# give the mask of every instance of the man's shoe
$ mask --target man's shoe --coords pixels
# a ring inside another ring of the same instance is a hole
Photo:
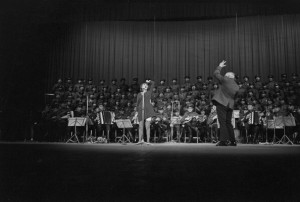
[[[220,141],[215,145],[218,146],[227,146],[226,142],[224,141]]]
[[[236,141],[229,141],[231,142],[227,145],[230,146],[237,146],[237,145]]]

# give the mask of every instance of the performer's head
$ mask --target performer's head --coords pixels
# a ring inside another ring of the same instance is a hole
[[[190,104],[187,109],[188,112],[193,112],[194,108],[192,104]]]
[[[224,75],[227,77],[233,79],[235,78],[235,74],[232,72],[228,72]]]
[[[180,111],[179,110],[175,110],[174,112],[175,116],[179,116],[180,115]]]
[[[216,105],[213,105],[211,109],[211,112],[215,112],[216,110]]]
[[[104,106],[101,102],[98,106],[98,108],[101,112],[102,111],[104,110]]]
[[[253,105],[252,104],[248,104],[248,110],[251,111],[254,109]]]
[[[141,83],[140,89],[141,87],[142,91],[147,91],[148,87],[149,87],[147,83],[143,83],[142,85]]]

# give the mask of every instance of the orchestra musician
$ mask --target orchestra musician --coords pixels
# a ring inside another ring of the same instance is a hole
[[[175,110],[170,121],[171,135],[171,139],[173,139],[174,135],[174,128],[176,133],[176,138],[177,142],[180,142],[181,134],[181,124],[180,120],[182,119],[182,116],[180,116],[180,112],[179,110]]]
[[[144,137],[144,126],[146,126],[147,144],[148,145],[150,145],[150,126],[152,117],[156,115],[156,114],[151,103],[151,101],[152,93],[155,82],[150,80],[146,80],[146,83],[141,84],[141,91],[137,96],[137,109],[138,113],[139,129],[139,142],[136,144],[143,144],[144,142],[143,135]],[[150,88],[148,91],[149,86],[150,84]]]
[[[242,138],[241,142],[243,143],[247,143],[248,142],[248,138],[246,129],[244,120],[245,116],[246,112],[247,114],[248,105],[245,104],[239,108],[239,117],[237,123],[237,127],[240,132]]]
[[[211,138],[207,138],[207,118],[208,118],[206,114],[205,115],[205,111],[203,108],[200,112],[200,114],[197,118],[197,123],[201,141],[206,141],[204,140],[209,139]]]
[[[216,77],[219,82],[219,88],[215,92],[214,96],[212,99],[217,108],[218,120],[220,124],[220,142],[217,143],[216,146],[236,146],[235,137],[233,127],[231,123],[232,115],[234,106],[235,96],[239,89],[239,87],[235,81],[235,74],[232,72],[227,72],[224,77],[221,74],[221,69],[227,65],[225,65],[226,61],[223,60],[219,65],[214,72],[214,76]],[[228,145],[227,142],[229,139],[230,143]]]
[[[245,123],[245,128],[247,131],[248,136],[250,139],[250,143],[254,143],[254,144],[258,143],[260,138],[261,133],[262,120],[261,118],[263,114],[258,111],[255,111],[253,106],[252,104],[248,104],[248,110],[245,114],[243,120]]]
[[[185,113],[181,119],[182,127],[182,131],[184,135],[185,138],[187,133],[189,134],[189,143],[193,142],[192,141],[193,133],[196,133],[197,137],[199,137],[199,131],[197,125],[197,119],[199,115],[198,113],[194,112],[194,107],[191,103],[187,108],[187,112],[185,112]]]
[[[99,104],[98,108],[96,110],[96,116],[95,121],[97,129],[96,130],[97,137],[106,137],[108,142],[111,141],[112,137],[110,137],[110,133],[112,125],[113,124],[115,119],[115,115],[114,112],[108,111],[106,111],[103,105],[104,104]],[[105,136],[103,134],[104,132]]]
[[[158,113],[155,118],[153,124],[153,132],[157,134],[158,134],[158,142],[162,142],[163,138],[163,136],[164,132],[168,129],[169,123],[169,118],[167,114],[168,113],[165,113],[164,109],[161,105],[158,109]]]
[[[295,125],[286,126],[285,129],[285,133],[286,133],[289,138],[290,136],[292,141],[295,145],[299,140],[299,133],[300,109],[295,109],[295,107],[294,105],[290,105],[289,104],[288,109],[287,117],[289,117],[294,120]]]
[[[296,127],[295,128],[294,139],[294,143],[295,143],[299,144],[300,142],[300,108],[298,108],[293,114],[293,115],[295,118]]]
[[[213,143],[214,143],[218,142],[218,132],[217,115],[216,107],[214,104],[211,108],[211,110],[208,117],[207,118],[207,124],[210,129],[211,129],[210,133],[210,137]]]

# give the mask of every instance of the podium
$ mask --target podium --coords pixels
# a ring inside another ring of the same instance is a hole
[[[123,145],[127,143],[131,143],[129,139],[125,134],[125,129],[128,128],[133,128],[133,127],[130,120],[128,119],[118,119],[120,120],[115,120],[116,123],[118,128],[123,129],[123,133],[121,138],[119,139],[118,143],[122,143]]]
[[[72,127],[73,125],[74,127],[74,134],[69,138],[71,139],[68,139],[66,143],[72,142],[72,143],[76,142],[79,143],[79,140],[77,134],[77,130],[76,128],[81,126],[85,126],[86,122],[86,118],[80,117],[75,117],[73,118],[69,118],[68,121],[68,126]]]

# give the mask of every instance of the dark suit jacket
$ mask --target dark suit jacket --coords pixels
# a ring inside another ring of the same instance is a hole
[[[148,118],[156,115],[156,113],[154,111],[152,104],[150,103],[151,99],[151,97],[153,89],[155,83],[152,81],[151,80],[151,85],[149,90],[144,94],[144,120]],[[138,118],[139,122],[143,120],[142,113],[143,99],[143,95],[142,97],[141,91],[137,96],[137,104]]]
[[[223,68],[218,66],[216,70],[214,72],[214,76],[218,79],[219,83],[219,88],[215,93],[212,99],[212,100],[217,102],[223,105],[232,109],[234,108],[234,99],[235,95],[238,91],[239,90],[239,86],[236,84],[235,80],[221,75],[221,69]]]

